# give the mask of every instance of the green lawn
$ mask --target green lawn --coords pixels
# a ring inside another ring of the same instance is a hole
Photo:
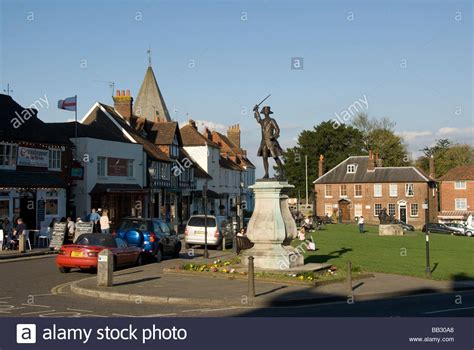
[[[345,271],[347,262],[350,260],[355,268],[368,272],[381,272],[425,277],[425,234],[419,231],[408,233],[403,236],[378,236],[378,227],[366,226],[366,233],[360,234],[356,225],[352,224],[335,224],[326,226],[324,230],[312,233],[318,251],[306,252],[305,263],[330,263]],[[430,257],[433,279],[444,280],[474,279],[474,237],[453,236],[441,234],[430,234]],[[296,240],[295,245],[300,241]]]

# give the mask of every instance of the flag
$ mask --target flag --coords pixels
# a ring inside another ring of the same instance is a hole
[[[77,97],[75,96],[73,97],[69,97],[63,100],[59,100],[58,103],[58,108],[61,109],[72,111],[76,111],[77,105]]]

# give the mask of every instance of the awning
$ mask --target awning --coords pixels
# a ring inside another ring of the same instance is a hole
[[[470,215],[468,214],[473,214],[474,216],[474,212],[469,211],[465,210],[459,211],[443,211],[439,212],[438,217],[438,218],[443,219],[456,219],[460,220],[464,219],[465,220]]]
[[[144,189],[140,186],[136,184],[122,184],[106,183],[108,184],[101,183],[97,183],[94,187],[89,194],[95,194],[114,193],[119,194],[123,193],[140,194],[148,193],[148,189]]]
[[[207,198],[212,199],[220,199],[221,197],[221,195],[216,192],[212,190],[208,189],[206,193],[207,193]],[[203,191],[193,191],[193,197],[196,198],[202,198],[203,196]]]
[[[0,170],[0,188],[32,188],[30,189],[39,188],[63,188],[67,187],[66,182],[61,178],[60,174],[54,174],[56,173],[42,171],[36,172],[32,171],[6,170]]]

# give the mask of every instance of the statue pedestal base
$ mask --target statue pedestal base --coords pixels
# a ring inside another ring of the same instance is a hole
[[[303,255],[292,247],[283,244],[287,239],[295,234],[295,229],[289,220],[286,210],[289,208],[281,207],[287,205],[287,200],[283,199],[282,191],[294,187],[283,181],[270,181],[258,181],[250,187],[254,192],[255,196],[255,206],[253,214],[249,222],[247,233],[248,238],[254,243],[254,247],[248,250],[242,251],[242,263],[245,267],[248,263],[248,257],[253,255],[255,268],[262,270],[286,270],[303,265],[304,261]]]
[[[404,234],[403,228],[401,225],[395,224],[380,224],[379,227],[379,235],[382,236],[403,236]]]

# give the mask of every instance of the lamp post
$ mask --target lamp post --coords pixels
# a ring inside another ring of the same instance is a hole
[[[207,225],[207,215],[208,217],[207,210],[208,212],[207,203],[207,193],[208,183],[206,179],[203,189],[204,210],[204,216],[205,236],[204,254],[204,258],[208,259],[209,257],[207,241],[208,232]]]
[[[151,166],[148,169],[150,181],[150,194],[149,213],[150,217],[153,218],[154,216],[154,183],[155,179],[156,171],[155,167]]]

